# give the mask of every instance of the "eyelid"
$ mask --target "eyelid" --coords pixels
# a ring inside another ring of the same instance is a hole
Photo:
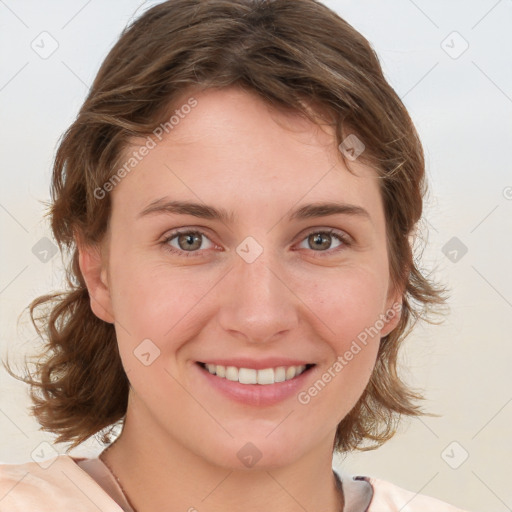
[[[321,227],[314,227],[306,229],[298,235],[298,241],[302,241],[307,237],[313,234],[320,233],[325,233],[335,235],[347,241],[347,242],[354,243],[354,239],[345,231],[337,228],[329,227],[325,227],[319,226]]]

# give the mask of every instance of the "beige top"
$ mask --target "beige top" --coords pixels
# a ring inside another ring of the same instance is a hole
[[[115,477],[99,458],[90,459],[61,455],[40,463],[30,462],[22,464],[0,464],[0,512],[99,512],[134,512],[129,505]],[[368,477],[342,477],[334,471],[344,496],[345,503],[344,512],[464,512],[464,511],[433,498],[412,493],[385,481]]]

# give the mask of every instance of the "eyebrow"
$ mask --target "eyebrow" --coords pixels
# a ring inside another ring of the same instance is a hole
[[[161,198],[152,202],[139,213],[138,218],[144,217],[149,215],[164,214],[174,214],[189,215],[200,218],[215,220],[219,220],[227,224],[233,223],[236,218],[233,212],[203,204],[186,201],[168,200],[168,198]],[[341,214],[364,219],[371,221],[371,217],[367,210],[359,206],[345,203],[329,202],[318,202],[305,205],[289,213],[287,217],[289,221],[294,220],[301,220]]]

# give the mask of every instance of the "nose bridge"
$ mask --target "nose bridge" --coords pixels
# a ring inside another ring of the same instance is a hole
[[[256,248],[241,244],[238,248],[234,266],[226,283],[223,292],[224,297],[219,315],[221,324],[224,329],[233,333],[236,331],[252,342],[263,342],[284,331],[292,329],[298,322],[293,293],[285,285],[286,279],[282,272],[282,267],[273,255],[271,250],[263,250],[254,260],[244,257]],[[250,251],[243,252],[248,246]]]

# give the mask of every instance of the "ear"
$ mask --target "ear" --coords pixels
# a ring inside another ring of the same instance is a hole
[[[100,245],[93,245],[84,243],[82,238],[79,234],[75,234],[75,238],[79,254],[79,266],[85,281],[90,298],[90,305],[93,312],[98,318],[108,323],[114,323],[114,318],[108,280],[107,268],[107,263],[105,260],[105,253]]]
[[[383,314],[386,319],[384,321],[385,324],[381,331],[381,337],[385,337],[394,329],[395,329],[399,322],[401,317],[402,309],[403,293],[400,289],[394,293],[392,289],[388,295],[386,303],[386,309]]]

